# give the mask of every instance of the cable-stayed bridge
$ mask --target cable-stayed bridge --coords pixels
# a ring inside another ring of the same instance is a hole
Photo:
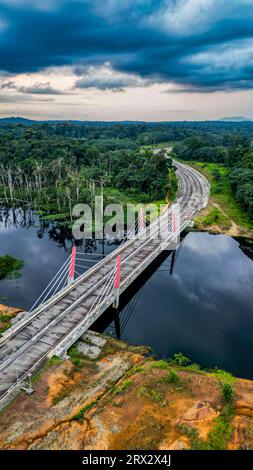
[[[74,248],[71,255],[63,265],[31,309],[0,338],[0,408],[4,407],[18,392],[21,388],[30,391],[29,381],[32,375],[37,370],[51,357],[55,355],[63,357],[72,344],[113,304],[117,307],[119,301],[119,297],[156,258],[164,250],[169,249],[175,238],[179,234],[188,226],[194,216],[207,205],[210,187],[205,177],[193,169],[180,163],[174,162],[179,180],[179,191],[176,203],[180,206],[180,219],[175,220],[173,206],[165,211],[146,228],[140,227],[140,220],[135,223],[126,240],[114,251],[101,259],[101,255],[91,255],[86,258]],[[88,268],[84,274],[79,275],[79,268]]]

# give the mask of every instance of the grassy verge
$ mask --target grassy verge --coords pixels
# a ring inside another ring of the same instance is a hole
[[[7,330],[12,326],[10,321],[10,317],[7,315],[0,315],[0,334],[4,333]]]
[[[11,327],[12,327],[12,321],[21,311],[21,309],[9,309],[9,308],[5,306],[1,306],[0,313],[0,336]]]
[[[56,214],[49,214],[41,216],[40,219],[42,221],[60,221],[69,219],[69,213],[60,213]]]
[[[224,230],[228,230],[230,227],[231,223],[229,217],[226,216],[220,209],[216,207],[214,209],[210,204],[208,207],[208,211],[207,215],[198,217],[195,218],[195,226],[200,229],[202,228],[206,228],[214,226],[218,226]]]
[[[213,199],[222,209],[226,213],[226,217],[218,210],[219,214],[215,213],[211,210],[210,218],[218,219],[218,224],[221,223],[221,225],[226,224],[229,219],[233,220],[237,225],[252,230],[253,228],[253,224],[248,214],[239,204],[235,199],[228,180],[228,177],[230,169],[223,165],[217,163],[195,162],[188,161],[190,162],[185,162],[205,175],[211,183],[211,195]]]
[[[95,399],[89,403],[84,407],[72,418],[74,421],[78,421],[82,423],[83,422],[85,418],[85,414],[90,410],[97,404],[98,404],[99,400],[100,399]]]

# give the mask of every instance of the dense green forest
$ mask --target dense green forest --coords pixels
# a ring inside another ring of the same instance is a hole
[[[164,199],[168,194],[171,199],[175,196],[177,185],[171,159],[166,157],[166,152],[162,150],[157,154],[153,155],[152,146],[174,143],[174,156],[184,160],[214,162],[225,164],[229,169],[229,181],[236,199],[253,216],[253,151],[252,146],[253,122],[236,123],[226,122],[185,122],[161,123],[125,122],[119,123],[83,122],[21,122],[1,121],[0,126],[0,199],[34,201],[37,207],[48,213],[60,213],[71,212],[73,206],[78,202],[93,204],[95,194],[99,194],[102,184],[105,189],[105,197],[116,202],[151,202]],[[219,171],[215,170],[215,179],[219,180]]]
[[[114,202],[122,201],[123,195],[123,202],[151,202],[159,200],[164,200],[167,195],[172,198],[175,194],[177,189],[177,181],[172,165],[172,161],[162,149],[158,154],[154,155],[152,149],[144,149],[130,131],[130,126],[120,132],[121,127],[117,126],[113,131],[109,128],[99,128],[100,132],[95,128],[87,128],[86,138],[79,136],[78,130],[80,126],[70,125],[52,126],[48,125],[34,126],[13,125],[0,127],[0,198],[9,201],[19,200],[30,201],[36,203],[36,207],[50,213],[60,213],[71,212],[74,205],[79,202],[93,204],[95,194],[100,194],[101,184],[105,189],[105,197]]]
[[[251,218],[253,217],[253,155],[252,138],[243,134],[233,132],[232,134],[199,136],[192,136],[185,139],[181,142],[176,144],[173,149],[175,157],[183,160],[190,161],[216,163],[223,163],[229,170],[228,177],[230,186],[236,199],[247,211]],[[219,169],[213,169],[213,176],[217,184],[221,178]]]

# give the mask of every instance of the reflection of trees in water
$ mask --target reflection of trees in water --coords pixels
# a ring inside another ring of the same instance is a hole
[[[5,206],[0,206],[0,223],[2,223],[5,228],[21,228],[26,229],[33,228],[37,228],[37,235],[39,239],[43,239],[46,234],[49,239],[57,243],[59,247],[63,248],[68,252],[68,246],[72,247],[74,243],[72,232],[70,228],[66,226],[56,222],[41,221],[38,214],[26,206],[18,208],[14,208]]]
[[[253,240],[249,238],[237,237],[236,238],[237,242],[238,241],[240,248],[246,256],[252,260],[253,260]]]
[[[80,245],[85,253],[93,253],[97,251],[98,247],[98,240],[92,239],[83,239],[85,240],[81,240],[81,245]]]
[[[50,223],[46,229],[47,232],[50,240],[52,240],[57,243],[59,247],[64,248],[65,251],[68,251],[68,248],[67,243],[68,241],[71,248],[74,244],[74,242],[71,229],[61,224],[57,223]]]
[[[26,229],[33,228],[37,228],[37,236],[39,239],[43,239],[45,235],[51,240],[58,244],[58,246],[62,248],[66,251],[70,251],[74,245],[78,247],[83,251],[87,253],[95,253],[93,252],[105,253],[105,247],[115,246],[119,245],[121,241],[112,239],[96,240],[95,238],[91,239],[75,240],[72,235],[72,230],[69,226],[65,225],[61,222],[45,221],[41,221],[38,214],[37,214],[29,207],[23,207],[15,208],[0,205],[0,223],[6,228],[13,228],[13,227]]]
[[[35,225],[37,219],[32,210],[28,207],[12,208],[14,207],[0,206],[0,223],[2,223],[4,227],[8,228],[9,227],[15,227],[28,228]]]

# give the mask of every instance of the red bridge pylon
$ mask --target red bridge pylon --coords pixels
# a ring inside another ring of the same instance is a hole
[[[74,279],[75,272],[76,256],[77,250],[75,245],[72,249],[72,252],[71,256],[69,272],[68,281],[68,285],[71,285],[73,283]]]
[[[120,286],[121,268],[121,256],[119,255],[116,260],[116,268],[115,285],[114,284],[115,292],[115,299],[114,308],[118,309],[119,305],[119,292]]]

